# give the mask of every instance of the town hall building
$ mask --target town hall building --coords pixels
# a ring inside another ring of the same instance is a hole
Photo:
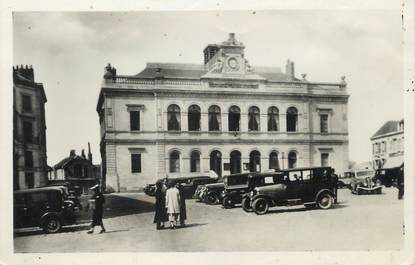
[[[202,173],[211,170],[221,176],[233,173],[315,166],[333,166],[338,174],[344,172],[348,165],[348,126],[347,107],[348,102],[347,85],[343,76],[337,83],[307,81],[305,73],[301,78],[296,78],[294,62],[287,60],[284,73],[279,67],[259,67],[251,65],[245,55],[245,46],[231,33],[226,41],[219,44],[210,44],[204,50],[204,64],[150,63],[138,74],[130,76],[118,75],[116,69],[109,64],[106,68],[97,106],[101,132],[102,176],[107,188],[116,191],[140,190],[146,183],[153,183],[159,178]]]

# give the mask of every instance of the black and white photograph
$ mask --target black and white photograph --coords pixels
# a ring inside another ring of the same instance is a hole
[[[59,262],[63,264],[83,255],[118,253],[115,257],[129,255],[158,255],[159,262],[169,263],[168,255],[198,254],[197,258],[177,264],[198,264],[204,255],[249,254],[307,253],[314,254],[334,252],[349,259],[329,264],[371,264],[369,259],[359,259],[356,253],[367,252],[374,256],[389,253],[389,259],[374,259],[372,264],[408,264],[408,232],[414,229],[405,216],[413,204],[413,188],[404,187],[412,184],[413,165],[406,165],[413,140],[405,137],[408,130],[413,134],[413,111],[409,111],[405,92],[409,92],[406,70],[407,38],[404,33],[406,20],[401,4],[397,8],[335,9],[135,10],[85,10],[20,10],[12,12],[10,64],[2,64],[11,82],[1,88],[8,101],[8,132],[10,171],[8,182],[10,227],[5,229],[10,235],[12,256],[35,255],[36,263],[19,258],[20,264],[50,264],[41,255],[61,254]],[[227,257],[207,264],[246,264]],[[257,264],[277,264],[276,260],[267,262],[259,259]],[[318,264],[311,259],[300,261],[305,264]],[[136,264],[154,264],[149,262],[136,260]]]

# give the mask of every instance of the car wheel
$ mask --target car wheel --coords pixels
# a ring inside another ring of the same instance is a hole
[[[269,205],[267,200],[263,198],[258,198],[260,199],[256,199],[253,203],[253,208],[256,214],[261,215],[266,214],[269,208]]]
[[[206,196],[206,201],[207,203],[212,205],[217,203],[218,202],[218,198],[217,197],[214,193],[211,193]]]
[[[43,225],[43,230],[47,233],[54,233],[58,232],[61,228],[62,227],[60,219],[56,217],[50,217],[46,219]]]
[[[334,199],[332,195],[328,193],[324,193],[320,195],[318,199],[317,204],[320,209],[328,209],[332,207]]]
[[[248,198],[243,198],[242,203],[242,207],[245,212],[252,212],[253,210],[253,208],[251,206],[250,199]]]
[[[234,203],[231,197],[229,196],[225,196],[223,199],[222,204],[224,208],[229,209],[234,207]]]

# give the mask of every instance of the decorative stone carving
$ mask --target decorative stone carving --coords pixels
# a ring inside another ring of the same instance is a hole
[[[251,73],[255,70],[253,68],[249,63],[247,59],[245,59],[245,68],[247,73]]]
[[[208,72],[213,73],[221,73],[223,69],[223,67],[224,61],[222,57],[219,57],[213,65],[210,71]]]

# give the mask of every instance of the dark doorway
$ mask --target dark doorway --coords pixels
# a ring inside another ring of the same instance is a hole
[[[216,172],[218,176],[222,176],[222,157],[221,152],[214,150],[216,151],[212,151],[210,155],[210,170],[212,170]]]
[[[241,154],[240,152],[235,150],[236,151],[232,151],[230,155],[230,173],[232,174],[241,173]]]

